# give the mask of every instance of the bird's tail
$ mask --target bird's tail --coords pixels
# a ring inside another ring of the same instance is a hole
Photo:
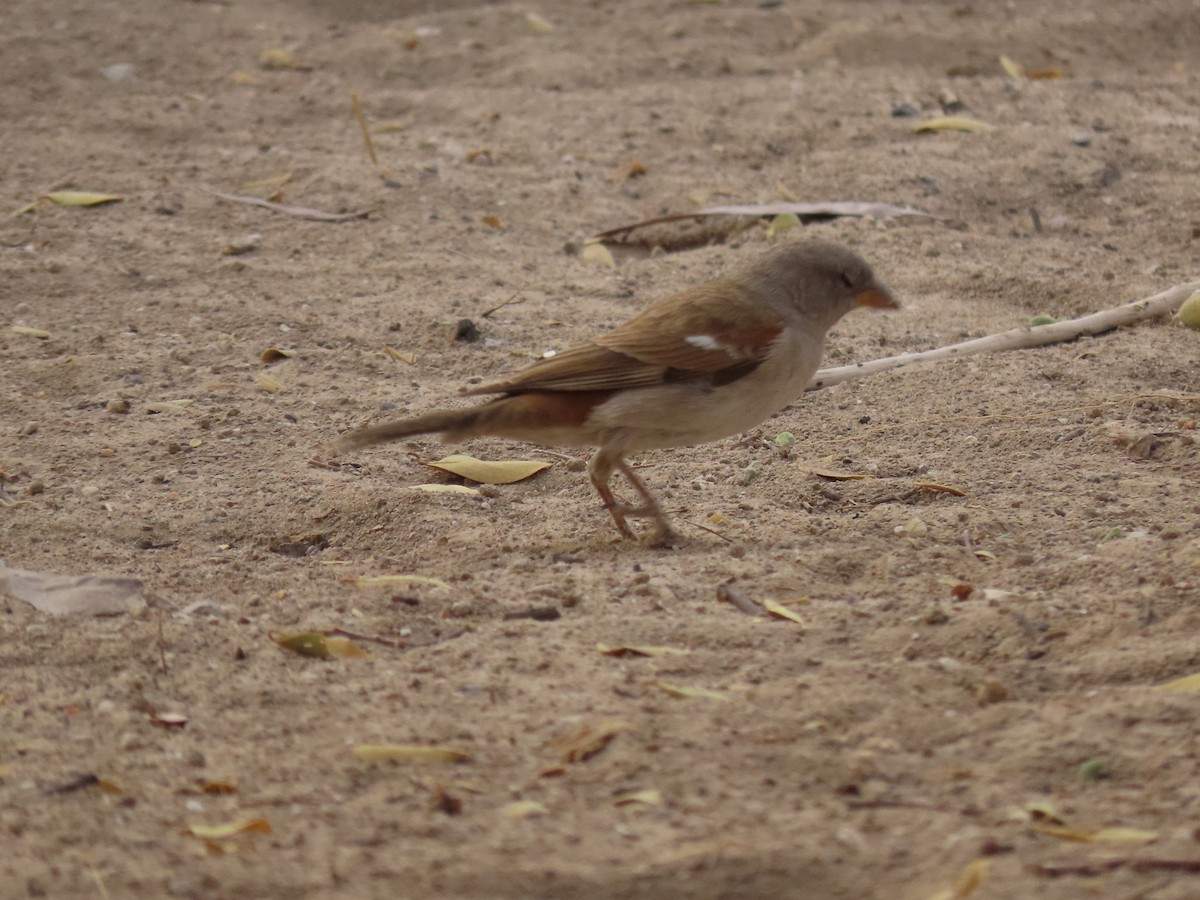
[[[422,434],[440,433],[452,438],[474,432],[484,406],[455,410],[437,410],[419,416],[358,428],[341,435],[329,445],[329,451],[335,455],[378,444],[395,441]]]

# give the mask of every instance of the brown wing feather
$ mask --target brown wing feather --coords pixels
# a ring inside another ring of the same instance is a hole
[[[572,347],[551,358],[537,362],[511,376],[470,389],[467,394],[522,393],[537,391],[601,391],[656,385],[667,381],[676,382],[696,378],[723,385],[747,374],[761,363],[784,324],[746,295],[744,289],[729,280],[699,286],[679,292],[592,343]]]
[[[676,294],[596,341],[600,345],[634,357],[647,363],[694,373],[716,373],[733,366],[761,362],[784,326],[778,317],[746,295],[743,288],[731,281],[725,280],[696,286]]]

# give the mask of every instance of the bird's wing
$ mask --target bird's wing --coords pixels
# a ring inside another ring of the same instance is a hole
[[[702,380],[719,385],[747,375],[765,359],[770,346],[785,326],[769,309],[753,302],[738,285],[725,281],[702,285],[680,292],[591,343],[576,346],[503,379],[471,389],[467,394],[520,393],[535,391],[591,391],[624,389],[690,380]]]

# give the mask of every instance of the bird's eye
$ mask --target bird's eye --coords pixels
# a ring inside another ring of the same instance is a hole
[[[839,272],[839,276],[842,283],[848,290],[854,287],[854,283],[850,275],[843,271],[844,272]]]

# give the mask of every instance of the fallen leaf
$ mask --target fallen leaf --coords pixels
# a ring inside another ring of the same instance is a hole
[[[774,216],[771,220],[767,228],[766,234],[768,238],[772,238],[792,229],[803,225],[800,219],[795,213],[785,213]]]
[[[449,764],[466,762],[471,760],[470,754],[464,751],[444,746],[432,745],[390,744],[364,744],[355,746],[353,752],[360,759],[371,762],[388,761],[402,761],[423,764]]]
[[[1039,824],[1032,827],[1035,832],[1064,840],[1080,843],[1131,843],[1142,844],[1149,843],[1157,839],[1159,833],[1146,830],[1120,827],[1097,829],[1082,829],[1066,825],[1050,824]]]
[[[482,222],[492,228],[497,230],[501,230],[505,228],[505,223],[500,217],[493,215],[485,215],[480,218]]]
[[[346,579],[341,583],[348,583],[357,586],[392,586],[407,587],[417,585],[429,585],[448,589],[451,585],[440,579],[425,576],[396,574],[394,575],[362,576]]]
[[[865,474],[843,473],[818,469],[812,469],[811,474],[817,477],[829,480],[862,480],[871,477]]]
[[[281,647],[303,656],[324,659],[332,659],[333,655],[328,646],[326,636],[319,632],[305,632],[300,633],[276,635],[271,638]]]
[[[501,809],[501,813],[505,818],[517,820],[539,817],[548,814],[549,810],[542,804],[536,801],[526,800],[511,802]]]
[[[764,609],[771,615],[781,619],[785,619],[793,622],[804,628],[805,622],[800,616],[781,604],[771,599],[765,599],[762,603]]]
[[[32,337],[43,340],[47,340],[52,337],[51,333],[41,329],[25,326],[12,326],[11,330],[15,333],[20,335]]]
[[[271,833],[271,827],[267,819],[245,819],[219,825],[190,825],[184,833],[207,840],[218,840],[242,833]]]
[[[659,806],[662,802],[661,793],[656,789],[645,789],[621,792],[614,801],[614,805],[619,807],[632,805]]]
[[[283,214],[314,221],[335,222],[345,222],[366,218],[370,215],[370,210],[364,210],[346,213],[330,213],[317,209],[280,204],[254,196],[231,194],[215,191],[205,188],[200,189],[221,199],[257,206]]]
[[[615,657],[637,656],[644,657],[659,657],[673,655],[686,655],[689,651],[685,649],[666,646],[632,645],[609,645],[602,643],[597,643],[597,650],[602,654]]]
[[[1029,80],[1054,80],[1062,78],[1063,74],[1062,70],[1055,68],[1049,69],[1025,70],[1025,77]]]
[[[265,364],[273,362],[282,359],[292,358],[296,356],[296,351],[289,349],[281,349],[273,346],[267,348],[261,353],[260,360]]]
[[[284,391],[285,387],[280,382],[263,372],[257,372],[254,377],[259,390],[269,393],[278,393]]]
[[[1015,81],[1019,81],[1025,77],[1025,70],[1021,65],[1003,54],[999,56],[999,63],[1007,75]]]
[[[1200,329],[1200,291],[1196,291],[1186,299],[1174,315],[1175,320],[1186,327],[1193,329]]]
[[[226,795],[238,793],[238,786],[232,782],[219,780],[203,780],[200,784],[200,792],[212,795]]]
[[[552,24],[536,12],[527,12],[525,15],[525,20],[531,32],[535,34],[545,34],[553,31],[554,27]]]
[[[927,482],[917,482],[914,487],[918,489],[946,493],[962,497],[966,496],[966,492],[959,488],[942,484]]]
[[[404,352],[398,351],[389,346],[385,345],[382,352],[391,359],[395,361],[401,361],[411,365],[415,365],[417,357],[415,352]]]
[[[287,70],[300,68],[293,53],[285,48],[274,46],[263,47],[260,53],[259,62],[262,68],[269,70]]]
[[[584,724],[568,735],[553,742],[552,747],[560,753],[564,763],[570,763],[586,761],[602,751],[618,734],[631,730],[633,726],[623,720],[609,719]]]
[[[79,191],[59,191],[46,194],[46,199],[63,206],[76,206],[87,207],[122,201],[124,197],[117,195]]]
[[[967,900],[982,884],[988,872],[988,862],[984,859],[977,859],[966,866],[956,882],[953,888],[940,891],[931,896],[930,900]]]
[[[475,496],[479,496],[481,493],[478,489],[461,485],[437,484],[422,484],[409,487],[412,490],[430,493],[451,493]]]
[[[143,583],[139,579],[88,575],[82,576],[69,576],[10,568],[0,566],[0,587],[17,599],[25,602],[42,612],[57,616],[81,615],[100,616],[116,615],[135,611],[144,605],[142,598]]]
[[[1157,686],[1159,690],[1175,692],[1200,693],[1200,673],[1191,674]]]
[[[679,698],[700,698],[726,701],[730,699],[726,694],[713,690],[702,688],[682,686],[662,681],[653,683],[666,693]]]
[[[153,714],[150,718],[151,723],[160,727],[169,728],[181,729],[185,727],[190,720],[187,716],[179,713],[165,712]]]
[[[956,131],[976,133],[983,133],[993,130],[992,126],[981,121],[959,116],[950,116],[937,118],[914,126],[913,131],[917,133],[924,133],[950,131]]]
[[[482,484],[508,484],[521,481],[551,466],[545,461],[520,460],[496,461],[483,461],[467,455],[455,454],[441,460],[424,463],[429,466]]]
[[[601,243],[591,243],[584,246],[580,254],[581,261],[587,264],[616,269],[616,262],[610,250]]]

